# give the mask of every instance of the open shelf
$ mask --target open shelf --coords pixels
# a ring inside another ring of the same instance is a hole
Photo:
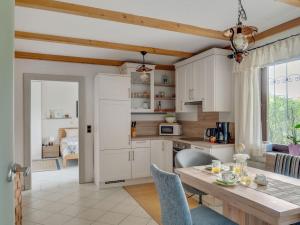
[[[175,98],[173,97],[155,97],[156,102],[157,101],[164,100],[175,100]]]
[[[175,109],[159,109],[161,110],[155,109],[154,113],[155,112],[166,113],[171,112],[175,112]]]
[[[159,83],[155,83],[154,86],[168,87],[175,87],[175,84],[169,84]]]

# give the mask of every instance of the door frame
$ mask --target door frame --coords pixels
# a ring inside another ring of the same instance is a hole
[[[23,96],[24,124],[24,166],[31,166],[31,80],[52,81],[75,82],[79,83],[78,84],[79,113],[79,120],[78,124],[79,128],[79,183],[86,183],[85,174],[85,165],[86,151],[84,151],[86,142],[85,137],[86,114],[86,110],[85,105],[86,105],[85,98],[85,79],[83,76],[63,75],[37,74],[33,73],[23,73]],[[31,189],[32,183],[31,172],[30,175],[24,178],[24,184],[25,190]]]

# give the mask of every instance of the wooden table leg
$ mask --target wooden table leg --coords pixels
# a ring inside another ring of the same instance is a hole
[[[269,224],[252,215],[248,214],[245,212],[229,204],[223,203],[223,212],[224,216],[239,224],[240,225],[269,225]]]

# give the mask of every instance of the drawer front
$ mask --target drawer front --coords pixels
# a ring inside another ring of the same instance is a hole
[[[196,149],[202,151],[206,153],[211,154],[211,149],[206,147],[202,147],[193,145],[191,147],[192,149]]]
[[[150,140],[135,140],[137,141],[132,141],[132,148],[150,148],[151,144],[150,145]]]

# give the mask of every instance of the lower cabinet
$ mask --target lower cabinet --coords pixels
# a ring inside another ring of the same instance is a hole
[[[130,159],[131,153],[131,149],[123,149],[119,150],[108,150],[100,151],[99,158],[100,156],[100,180],[101,182],[112,181],[130,179],[131,177],[131,157]]]
[[[172,172],[173,170],[173,142],[168,140],[151,140],[151,163],[155,164],[156,165],[161,169],[165,171]]]
[[[108,150],[100,151],[99,158],[100,166],[99,170],[100,182],[123,180],[137,178],[150,177],[150,148],[136,148],[134,149]]]
[[[232,162],[234,151],[234,146],[215,147],[210,148],[206,147],[204,147],[192,145],[191,147],[192,149],[196,149],[212,155],[223,162],[224,163]]]
[[[135,148],[137,149],[132,149],[132,154],[131,158],[132,166],[132,178],[138,178],[149,177],[150,175],[150,148]]]

